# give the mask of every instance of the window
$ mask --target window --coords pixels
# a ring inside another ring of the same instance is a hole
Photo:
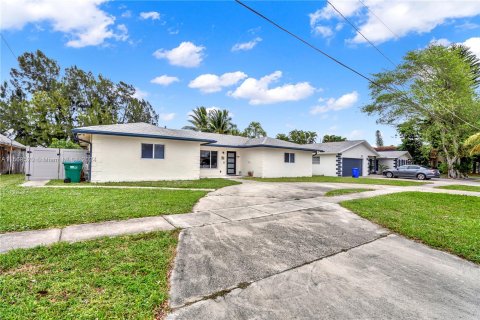
[[[312,164],[320,164],[320,157],[312,157]]]
[[[144,159],[164,159],[165,153],[165,146],[162,144],[143,144],[142,142],[141,147],[141,158]]]
[[[200,168],[217,168],[218,151],[211,151],[201,150],[200,153]]]
[[[295,154],[293,153],[285,153],[284,156],[284,162],[287,163],[295,163]]]

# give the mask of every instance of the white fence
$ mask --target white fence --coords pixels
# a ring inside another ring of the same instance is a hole
[[[65,179],[63,162],[68,161],[83,161],[83,171],[86,179],[88,176],[89,155],[87,150],[81,149],[62,149],[53,148],[27,147],[25,167],[26,180]]]

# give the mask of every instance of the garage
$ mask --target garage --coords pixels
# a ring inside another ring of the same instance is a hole
[[[349,158],[342,158],[342,176],[351,176],[352,174],[352,168],[358,168],[360,172],[360,176],[364,175],[363,174],[363,159]]]

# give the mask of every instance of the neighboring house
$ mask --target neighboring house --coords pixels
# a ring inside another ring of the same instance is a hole
[[[366,140],[353,140],[352,141],[332,142],[327,143],[309,144],[313,149],[322,150],[323,152],[317,154],[312,157],[312,165],[313,175],[338,176],[352,176],[352,168],[360,168],[360,176],[367,176],[369,173],[369,168],[370,160],[374,160],[379,155]]]
[[[206,177],[246,176],[265,177],[295,177],[312,175],[312,153],[317,152],[313,146],[306,146],[267,137],[253,139],[244,137],[184,130],[167,129],[144,123],[132,123],[128,124],[103,125],[78,128],[73,130],[83,146],[89,146],[91,155],[90,177],[92,182],[191,179]]]
[[[379,155],[375,164],[375,171],[378,171],[379,165],[385,166],[389,169],[393,169],[403,165],[410,164],[412,163],[412,157],[408,151],[378,151]]]
[[[24,163],[25,153],[26,147],[22,144],[5,136],[0,133],[0,174],[9,173],[24,173]]]

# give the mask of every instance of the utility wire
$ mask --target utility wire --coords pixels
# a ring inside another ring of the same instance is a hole
[[[406,95],[405,93],[395,88],[390,87],[380,84],[369,77],[337,59],[315,46],[304,39],[283,27],[261,13],[239,0],[235,0],[236,2],[255,14],[262,18],[279,29],[290,35],[306,45],[330,59],[336,63],[360,76],[372,84],[383,89],[388,91],[392,93],[401,93],[402,95]],[[444,107],[444,109],[462,121],[475,129],[480,130],[480,128],[472,124],[461,118],[447,108]],[[412,102],[419,108],[424,109],[411,99],[407,96],[407,101]]]
[[[394,66],[396,67],[397,65],[387,56],[372,42],[358,29],[360,28],[358,28],[348,19],[329,1],[326,2],[345,20],[351,27],[355,29],[357,33],[361,35],[370,45],[374,48],[387,60]]]
[[[0,33],[0,35],[2,39],[5,43],[7,47],[11,53],[14,57],[16,59],[17,59],[17,55],[14,52],[6,39],[3,35],[3,33]]]
[[[381,23],[394,35],[397,39],[401,37],[393,31],[387,24],[383,22],[383,20],[378,17],[362,0],[358,0],[358,2],[359,2]]]

